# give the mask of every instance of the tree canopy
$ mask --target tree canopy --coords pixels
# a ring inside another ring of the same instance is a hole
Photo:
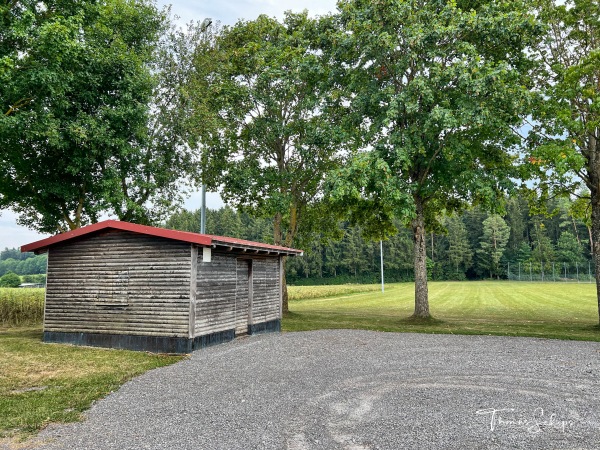
[[[316,22],[304,14],[287,13],[282,23],[263,15],[250,22],[242,21],[231,27],[225,27],[212,45],[199,49],[196,60],[197,77],[192,84],[198,116],[202,121],[198,129],[198,139],[201,151],[201,178],[212,189],[220,188],[223,199],[235,207],[274,219],[274,244],[287,246],[298,245],[298,237],[308,236],[315,230],[336,229],[325,224],[330,215],[323,203],[323,189],[325,174],[337,166],[340,154],[340,140],[325,114],[328,91],[325,84],[330,68],[323,63],[321,54],[315,44]],[[288,305],[284,291],[284,311]]]
[[[539,29],[525,2],[378,1],[347,0],[339,3],[339,33],[333,35],[333,58],[343,70],[339,74],[339,89],[343,91],[352,121],[348,121],[358,132],[357,143],[362,149],[351,166],[340,171],[334,183],[334,197],[362,212],[362,219],[371,219],[379,231],[395,215],[412,229],[414,239],[415,317],[429,317],[426,273],[425,230],[437,228],[440,211],[453,212],[478,202],[492,206],[497,202],[500,192],[508,188],[513,158],[508,151],[520,142],[513,129],[521,124],[523,114],[527,111],[529,95],[526,72],[528,62],[525,50]]]
[[[168,17],[147,0],[110,0],[82,2],[54,1],[27,1],[3,2],[0,11],[0,120],[0,207],[9,207],[19,214],[21,223],[43,232],[66,231],[97,220],[101,213],[115,214],[119,219],[145,223],[152,222],[178,195],[175,184],[188,160],[181,152],[181,141],[173,111],[184,115],[180,104],[174,104],[176,70],[169,66],[168,37],[161,38],[168,30]]]
[[[540,18],[546,26],[546,31],[541,42],[531,54],[537,63],[535,90],[539,97],[533,116],[533,128],[528,138],[530,151],[527,157],[528,165],[542,169],[534,171],[543,196],[561,194],[580,195],[583,187],[587,189],[585,208],[579,208],[580,213],[588,206],[591,210],[591,238],[596,268],[600,267],[600,110],[598,106],[600,98],[600,10],[596,0],[538,0],[537,5]],[[600,270],[596,270],[596,277],[599,317],[600,313]]]

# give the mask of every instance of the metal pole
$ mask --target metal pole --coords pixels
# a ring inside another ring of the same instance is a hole
[[[532,281],[532,262],[530,262],[530,281]]]
[[[205,184],[202,184],[201,189],[201,209],[200,232],[201,234],[205,234],[206,216],[206,188]],[[200,26],[200,32],[205,33],[203,37],[206,38],[206,33],[209,27],[212,25],[213,19],[207,16],[203,21]]]
[[[382,294],[384,291],[384,274],[383,255],[383,249],[382,240],[380,240],[380,255],[381,275],[381,288]]]
[[[521,262],[519,262],[518,265],[518,278],[520,282],[521,280]]]
[[[553,281],[556,282],[555,271],[555,264],[553,261],[552,265]]]
[[[507,273],[507,279],[510,280],[510,262],[506,263],[508,264]]]
[[[566,262],[563,262],[564,269],[565,273],[565,283],[567,280],[567,273]]]
[[[201,187],[201,218],[200,229],[200,233],[203,234],[205,233],[206,217],[206,188],[204,184]]]

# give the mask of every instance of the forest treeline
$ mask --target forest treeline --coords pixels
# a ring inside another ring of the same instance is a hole
[[[557,267],[579,268],[587,272],[591,256],[589,220],[580,207],[580,202],[562,198],[549,200],[544,215],[531,210],[526,199],[517,195],[506,200],[504,215],[495,215],[478,208],[468,210],[459,215],[441,218],[445,230],[427,234],[427,267],[430,280],[452,280],[506,278],[511,264],[515,274],[519,268],[552,274],[553,263]],[[380,278],[380,243],[364,237],[361,227],[339,222],[341,240],[326,239],[318,233],[304,243],[305,256],[298,258],[289,258],[286,268],[288,281],[294,284],[319,284],[357,282],[378,282]],[[273,239],[273,221],[266,219],[257,219],[226,206],[217,210],[207,210],[206,231],[210,234],[230,236],[270,243]],[[397,222],[399,232],[383,242],[384,275],[387,282],[413,281],[412,232]],[[199,211],[184,210],[171,216],[164,226],[168,228],[190,231],[199,231]]]
[[[41,283],[45,281],[45,277],[36,276],[46,273],[47,255],[37,255],[28,252],[22,253],[17,249],[13,249],[5,248],[0,254],[0,277],[11,272],[20,275],[27,276],[22,279],[26,282]]]

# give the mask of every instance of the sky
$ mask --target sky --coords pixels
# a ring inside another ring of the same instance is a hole
[[[203,0],[199,1],[189,0],[175,0],[171,1],[157,0],[158,6],[171,5],[171,13],[179,17],[178,22],[184,24],[193,21],[201,21],[207,18],[211,18],[213,22],[220,21],[222,25],[234,25],[239,19],[252,20],[262,14],[282,19],[285,11],[299,12],[306,9],[311,16],[323,15],[336,10],[336,0],[223,0],[219,1]],[[17,224],[17,215],[10,211],[2,210],[0,214],[0,249],[19,247],[25,244],[47,237]],[[224,204],[217,193],[207,193],[207,207],[212,208],[218,208]],[[191,195],[183,206],[188,209],[197,209],[200,205],[200,193]]]

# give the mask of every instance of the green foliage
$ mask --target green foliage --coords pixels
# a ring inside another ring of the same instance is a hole
[[[9,259],[18,260],[25,260],[29,258],[34,257],[36,254],[29,252],[22,253],[18,248],[14,248],[8,249],[10,248],[5,247],[5,249],[0,252],[0,261]]]
[[[331,215],[323,203],[322,188],[325,173],[336,166],[339,158],[339,137],[335,135],[324,112],[326,104],[324,85],[329,69],[315,47],[315,22],[304,14],[287,13],[282,23],[262,15],[253,21],[241,21],[232,27],[225,27],[212,44],[198,47],[195,64],[197,75],[191,83],[197,120],[197,137],[201,147],[201,178],[211,188],[220,187],[223,199],[242,211],[251,211],[257,216],[274,219],[274,240],[276,244],[297,245],[296,238],[309,236],[316,230],[336,230],[329,219]]]
[[[340,206],[351,210],[351,219],[360,222],[371,236],[379,238],[393,232],[393,217],[398,218],[413,231],[416,281],[415,316],[429,316],[425,250],[425,230],[437,232],[441,231],[440,212],[451,214],[478,203],[499,212],[504,192],[512,187],[511,176],[516,174],[511,153],[521,141],[512,129],[519,127],[530,106],[527,48],[540,30],[528,2],[518,0],[501,2],[383,1],[344,0],[338,3],[340,13],[329,36],[330,46],[327,50],[337,71],[336,80],[347,114],[340,125],[351,135],[358,152],[348,165],[332,177],[331,196]]]
[[[206,233],[221,236],[226,236],[249,240],[266,243],[272,243],[273,235],[273,224],[272,220],[252,217],[246,213],[240,213],[227,206],[225,206],[217,210],[206,209]],[[200,210],[193,211],[181,210],[171,215],[165,224],[166,228],[192,232],[198,232],[200,225]]]
[[[581,244],[571,232],[565,230],[561,235],[557,243],[557,261],[566,263],[571,266],[577,264],[582,265],[585,261],[583,254],[583,249]]]
[[[19,259],[13,259],[14,254],[10,251],[3,254],[10,257],[6,259],[0,259],[0,276],[10,271],[20,275],[26,275],[43,274],[46,272],[47,258],[47,254],[38,255],[28,254],[24,260],[19,254]]]
[[[102,212],[111,212],[121,219],[145,223],[153,221],[174,203],[179,195],[174,187],[188,161],[178,149],[184,146],[172,114],[185,114],[180,105],[166,102],[173,94],[177,71],[166,62],[168,51],[158,51],[169,44],[158,40],[168,29],[168,19],[148,0],[108,0],[100,2],[65,2],[52,0],[44,3],[27,0],[22,2],[5,2],[0,9],[0,98],[0,141],[3,151],[0,161],[0,207],[8,207],[20,214],[20,223],[43,232],[66,231],[97,220]]]
[[[521,123],[521,115],[527,110],[529,98],[524,71],[526,67],[525,48],[539,30],[525,4],[518,2],[483,2],[463,8],[460,2],[366,2],[349,0],[339,3],[341,31],[331,38],[336,46],[332,51],[339,67],[350,69],[339,74],[341,87],[349,106],[349,125],[359,133],[355,137],[358,146],[371,145],[373,150],[367,154],[359,154],[350,168],[345,168],[335,182],[334,196],[360,210],[371,209],[377,222],[383,223],[395,214],[408,225],[415,214],[415,200],[423,204],[427,227],[436,228],[438,211],[456,211],[475,201],[492,206],[497,205],[498,191],[510,187],[508,180],[512,159],[506,150],[519,143],[511,128]],[[379,225],[380,233],[386,229]]]
[[[29,326],[34,325],[41,325],[43,319],[44,309],[44,289],[34,288],[24,288],[18,289],[5,287],[0,290],[0,324],[4,327]]]
[[[600,50],[597,43],[600,36],[600,15],[597,2],[593,0],[537,0],[540,17],[547,27],[541,43],[534,48],[533,56],[538,64],[535,73],[535,89],[539,96],[534,115],[535,123],[529,137],[529,154],[525,163],[537,177],[542,196],[552,192],[573,193],[581,188],[581,180],[591,190],[598,191],[593,179],[600,171],[594,162],[595,156],[600,153],[600,147],[597,142],[597,129],[600,122],[600,112],[597,107],[600,91],[597,81],[600,74]]]
[[[510,226],[510,237],[499,263],[502,269],[498,275],[505,278],[509,263],[512,275],[517,275],[519,262],[523,272],[532,262],[535,273],[540,273],[542,256],[546,273],[551,273],[551,267],[554,262],[556,274],[563,262],[575,273],[577,263],[587,271],[587,258],[589,254],[589,242],[576,236],[587,236],[586,225],[580,220],[570,216],[565,221],[558,212],[550,217],[531,216],[527,203],[522,197],[514,197],[507,200],[507,213],[504,219]],[[380,257],[379,242],[364,239],[364,231],[360,226],[341,221],[335,234],[342,234],[341,240],[328,239],[329,233],[313,234],[313,239],[304,246],[305,256],[296,258],[289,258],[286,265],[286,277],[291,285],[332,285],[380,282]],[[456,280],[489,278],[489,265],[480,252],[476,252],[484,235],[484,222],[489,216],[478,207],[441,219],[446,229],[436,233],[428,233],[426,241],[431,280]],[[273,233],[273,220],[254,218],[245,213],[240,213],[229,207],[224,207],[218,210],[207,209],[207,233],[228,236],[268,243],[272,243]],[[383,241],[385,282],[414,281],[411,232],[397,220],[394,225],[400,230]],[[194,212],[183,210],[169,217],[165,227],[195,232],[199,229],[199,209]],[[548,210],[569,211],[573,201],[558,199],[547,206]],[[543,249],[536,242],[536,228],[542,231]],[[580,259],[575,259],[571,252],[576,252]]]
[[[21,281],[20,277],[16,274],[12,272],[9,272],[0,277],[0,287],[9,288],[14,288],[18,287],[21,283]]]
[[[534,74],[537,98],[537,103],[533,114],[534,126],[528,137],[529,151],[525,165],[525,176],[536,175],[535,187],[543,200],[558,193],[572,195],[586,187],[589,191],[589,201],[587,207],[578,206],[579,217],[583,217],[583,211],[588,210],[590,237],[596,267],[600,267],[600,139],[598,132],[600,125],[600,45],[600,11],[597,0],[537,0],[538,15],[547,26],[542,41],[532,49],[532,57],[537,64]],[[600,269],[596,274],[596,283],[600,291]],[[600,294],[598,300],[598,311],[600,315]]]
[[[480,258],[480,267],[488,271],[491,278],[495,276],[499,278],[501,271],[500,262],[505,250],[510,234],[510,229],[502,217],[498,215],[492,215],[483,222],[483,235],[480,242],[480,247],[477,251]]]
[[[459,217],[453,216],[446,220],[447,236],[449,246],[447,252],[447,257],[449,261],[455,269],[455,273],[459,279],[464,278],[465,271],[471,266],[473,253],[467,237],[467,231],[463,221]]]

